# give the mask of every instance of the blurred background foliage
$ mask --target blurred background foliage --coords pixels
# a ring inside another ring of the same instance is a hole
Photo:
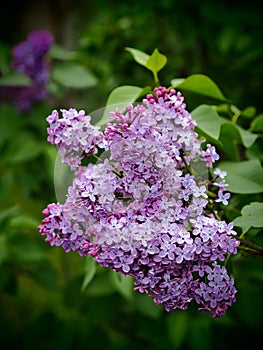
[[[37,1],[9,2],[0,13],[0,66],[2,70],[10,60],[11,49],[17,42],[24,41],[31,30],[48,29],[54,36],[59,47],[50,52],[52,78],[49,85],[50,100],[36,104],[27,113],[19,114],[11,104],[1,104],[0,109],[0,313],[1,348],[40,349],[84,349],[93,345],[98,349],[218,349],[243,348],[262,341],[263,307],[263,258],[249,257],[233,260],[233,267],[238,293],[236,302],[222,319],[212,320],[210,316],[192,310],[167,313],[153,304],[147,296],[132,291],[131,281],[99,267],[87,258],[82,258],[73,253],[66,254],[59,248],[51,248],[38,233],[37,227],[42,219],[41,211],[47,204],[56,200],[54,189],[54,166],[56,159],[56,150],[46,142],[46,118],[53,108],[70,107],[83,108],[88,112],[103,107],[111,90],[120,85],[128,84],[142,86],[153,85],[151,73],[135,62],[124,47],[133,47],[151,54],[155,47],[169,58],[165,69],[159,73],[161,84],[169,86],[172,78],[184,78],[191,74],[198,73],[206,74],[216,82],[225,95],[241,109],[253,106],[249,119],[262,113],[263,63],[263,45],[262,4],[257,2],[192,0],[186,2],[173,0],[134,2],[97,0],[83,1],[60,0],[56,1]],[[235,206],[240,207],[259,198],[259,194],[239,196]],[[250,237],[263,237],[258,235],[259,229],[250,229]],[[86,83],[82,83],[81,74],[86,75]],[[247,118],[241,118],[241,122],[246,126]],[[229,218],[233,219],[233,213],[225,213]],[[85,67],[85,73],[75,67]],[[262,146],[262,137],[258,144]]]

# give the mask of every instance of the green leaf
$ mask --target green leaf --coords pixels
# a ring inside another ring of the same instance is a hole
[[[10,226],[13,227],[25,228],[32,229],[36,230],[40,222],[33,217],[29,215],[25,214],[21,214],[16,216],[10,220]]]
[[[10,105],[4,104],[2,106],[0,102],[0,148],[5,142],[9,143],[12,142],[13,137],[20,131],[23,124],[23,121],[21,117],[20,120],[17,116],[17,111],[13,108],[15,107]]]
[[[212,331],[211,327],[212,325],[209,319],[205,316],[208,316],[203,314],[201,315],[197,315],[200,317],[197,317],[193,320],[188,334],[187,341],[191,350],[209,350],[214,347],[211,345],[213,344]]]
[[[185,81],[185,78],[175,78],[177,79],[172,79],[171,83],[172,87],[175,87],[180,84],[184,81]]]
[[[241,114],[244,118],[251,119],[255,117],[256,113],[256,108],[253,106],[249,106],[247,107],[243,110],[242,110]]]
[[[193,110],[191,113],[192,118],[197,122],[197,128],[200,133],[201,133],[205,136],[207,135],[212,138],[216,140],[218,140],[220,135],[221,126],[224,122],[213,107],[209,105],[200,105],[200,106]]]
[[[125,50],[131,53],[135,61],[141,65],[145,67],[146,67],[146,64],[150,56],[146,53],[137,49],[132,48],[130,47],[126,47]]]
[[[13,217],[17,215],[19,212],[19,211],[18,207],[14,206],[15,207],[8,208],[1,211],[0,212],[0,223],[1,225],[5,222],[9,220]]]
[[[115,286],[117,291],[126,299],[129,300],[132,298],[133,294],[133,279],[131,276],[127,275],[125,276],[120,273],[117,273],[113,271],[111,271],[111,277],[113,285]]]
[[[0,266],[4,260],[5,260],[8,255],[8,249],[6,241],[6,237],[2,235],[0,237]]]
[[[251,227],[259,228],[263,227],[263,203],[257,202],[253,202],[248,205],[244,206],[241,211],[241,216],[238,217],[233,220],[234,225],[242,228],[243,233],[247,232]]]
[[[125,49],[132,54],[133,57],[136,62],[150,70],[153,73],[154,77],[156,83],[158,83],[158,78],[157,73],[166,65],[167,61],[167,60],[166,56],[160,53],[157,48],[156,48],[150,56],[144,52],[133,48],[127,47]]]
[[[142,294],[138,292],[134,293],[133,305],[135,310],[140,314],[147,317],[152,319],[155,320],[159,318],[161,313],[162,313],[162,308],[161,308],[154,303],[153,299],[148,296],[147,294]]]
[[[258,135],[253,134],[250,132],[244,129],[240,126],[236,124],[234,124],[240,135],[242,142],[243,145],[247,148],[251,147],[255,141],[257,139]]]
[[[252,122],[250,126],[250,130],[254,132],[263,132],[263,114],[261,114],[257,116]]]
[[[43,146],[43,153],[45,157],[46,170],[47,170],[50,179],[53,183],[54,179],[54,171],[58,155],[58,149],[53,145],[49,143],[48,143]],[[60,160],[61,162],[61,157]]]
[[[30,85],[31,83],[31,81],[29,77],[20,73],[14,72],[8,72],[8,73],[2,77],[0,77],[0,86],[7,86],[26,87]]]
[[[77,89],[83,89],[93,87],[97,85],[97,81],[93,74],[86,68],[82,66],[75,63],[63,62],[56,65],[53,69],[51,73],[52,79],[63,86],[68,88]]]
[[[231,160],[235,160],[237,156],[239,153],[238,144],[242,143],[240,135],[237,129],[233,123],[229,122],[226,122],[222,125],[221,130],[220,137],[220,141],[223,146],[223,151],[229,156]]]
[[[236,162],[232,162],[224,161],[218,164],[220,169],[227,172],[226,183],[228,183],[228,190],[233,193],[246,194],[259,193],[263,192],[263,170],[261,164],[258,160],[247,160],[249,161]]]
[[[258,143],[254,143],[252,146],[245,151],[245,155],[247,159],[257,159],[263,162],[263,154],[262,149]]]
[[[48,53],[49,56],[54,59],[57,59],[65,61],[71,60],[75,58],[77,54],[77,52],[73,51],[69,51],[62,46],[58,44],[53,44]]]
[[[178,83],[178,79],[172,81],[173,88],[174,87],[178,89],[187,91],[205,96],[216,100],[226,102],[227,100],[225,96],[224,96],[219,88],[208,76],[201,74],[193,74],[188,77],[181,82]]]
[[[68,165],[62,163],[61,155],[58,152],[53,170],[54,172],[54,186],[56,197],[58,202],[63,203],[65,202],[67,193],[68,191],[68,187],[71,186],[75,175],[74,171],[72,171]]]
[[[46,257],[44,252],[39,245],[32,240],[26,239],[23,237],[19,237],[16,242],[11,245],[12,244],[9,244],[10,246],[9,250],[13,260],[17,263],[32,263],[37,262],[44,261]]]
[[[126,106],[130,103],[131,103],[135,102],[140,95],[143,89],[139,87],[135,86],[128,85],[124,85],[116,88],[111,92],[107,100],[103,115],[101,119],[97,122],[97,125],[105,125],[108,121],[109,123],[109,113],[116,110],[116,108],[120,108],[120,111],[124,112]]]
[[[145,67],[152,71],[154,76],[155,82],[159,82],[158,81],[157,73],[166,65],[167,61],[167,60],[166,56],[160,53],[157,48],[156,48],[148,59]]]
[[[244,129],[238,125],[227,120],[222,118],[224,121],[221,128],[220,140],[223,145],[225,150],[227,154],[233,155],[237,146],[237,144],[241,144],[245,146],[247,148],[251,147],[254,143],[258,136]]]
[[[81,289],[83,291],[85,291],[95,275],[96,271],[96,265],[95,261],[92,256],[91,257],[90,255],[85,258],[86,260],[84,270],[85,268],[85,276]]]
[[[59,282],[59,277],[60,277],[58,272],[49,261],[45,260],[44,256],[43,260],[37,261],[32,261],[31,263],[25,264],[24,270],[26,271],[27,275],[31,278],[40,286],[50,291],[54,292],[58,292],[60,287]]]
[[[94,277],[86,290],[85,289],[85,294],[91,296],[96,296],[96,297],[100,296],[104,296],[111,295],[115,293],[116,289],[113,285],[109,270],[103,271],[101,270],[102,273],[96,273],[95,277]]]
[[[30,133],[26,132],[19,134],[12,138],[5,155],[3,159],[9,163],[20,163],[28,161],[33,159],[37,157],[40,153],[42,149],[42,145],[38,142],[35,139]]]
[[[182,346],[183,342],[187,339],[187,335],[189,332],[189,314],[183,311],[179,311],[175,313],[171,313],[167,318],[167,326],[169,337],[171,341],[174,345],[176,349]]]

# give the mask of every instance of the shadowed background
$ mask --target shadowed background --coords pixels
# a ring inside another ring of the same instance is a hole
[[[124,47],[133,47],[151,54],[155,47],[168,57],[168,62],[164,70],[160,72],[161,84],[169,86],[171,79],[184,77],[196,73],[206,74],[214,80],[228,98],[241,108],[254,105],[258,113],[262,113],[263,64],[263,45],[262,5],[257,2],[190,0],[186,2],[169,0],[159,1],[83,1],[60,0],[56,1],[38,1],[8,2],[0,13],[0,57],[7,57],[12,46],[21,41],[32,31],[39,29],[49,30],[54,36],[55,42],[70,50],[79,52],[78,62],[87,67],[96,79],[96,85],[81,91],[68,88],[56,92],[54,100],[37,105],[24,115],[18,115],[11,106],[0,106],[0,317],[1,343],[4,348],[37,349],[84,349],[94,345],[98,349],[230,349],[234,347],[242,349],[257,341],[262,342],[262,329],[263,315],[262,295],[263,289],[262,258],[246,258],[234,264],[238,292],[237,301],[222,319],[212,320],[210,315],[202,314],[192,310],[167,313],[153,304],[149,298],[122,284],[114,274],[73,253],[66,254],[59,248],[51,248],[38,233],[37,227],[42,219],[41,211],[49,202],[56,201],[53,181],[56,152],[46,141],[46,118],[53,107],[74,107],[93,111],[103,106],[111,90],[120,85],[128,84],[144,86],[153,84],[151,74],[132,59]]]

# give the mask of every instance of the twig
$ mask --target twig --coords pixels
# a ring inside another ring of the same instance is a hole
[[[238,239],[244,247],[246,251],[250,253],[250,254],[254,256],[258,256],[263,257],[263,247],[261,247],[256,244],[239,237]]]

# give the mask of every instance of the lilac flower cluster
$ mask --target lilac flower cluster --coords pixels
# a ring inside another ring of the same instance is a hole
[[[49,65],[45,57],[54,41],[53,35],[47,31],[42,30],[38,31],[35,31],[29,34],[26,41],[18,43],[12,50],[12,54],[13,58],[10,67],[16,71],[29,77],[31,81],[31,85],[24,87],[17,87],[1,88],[1,95],[11,98],[19,111],[23,112],[31,108],[35,102],[45,100],[47,97],[47,91],[46,87],[49,77]]]
[[[52,246],[62,246],[66,252],[73,250],[84,256],[90,254],[101,265],[134,277],[135,289],[142,293],[147,293],[157,305],[163,306],[165,310],[186,309],[191,302],[195,302],[201,310],[210,312],[213,317],[220,317],[235,300],[236,290],[233,279],[229,276],[226,268],[222,263],[228,254],[236,254],[238,244],[232,224],[220,220],[215,209],[217,201],[226,204],[230,194],[225,192],[227,185],[224,180],[226,173],[217,168],[212,172],[212,166],[219,157],[214,147],[208,143],[205,147],[194,130],[196,124],[187,111],[182,94],[173,90],[169,91],[164,87],[158,87],[137,106],[128,105],[124,114],[117,110],[109,114],[113,122],[107,124],[103,132],[90,124],[90,117],[85,115],[84,111],[62,110],[62,119],[56,110],[47,119],[50,125],[48,129],[48,140],[57,146],[64,162],[77,171],[72,186],[69,187],[65,204],[49,204],[43,212],[45,217],[39,228],[40,232]],[[83,159],[99,152],[103,152],[100,161],[95,164],[82,165]],[[202,163],[207,171],[207,177],[202,176],[194,170],[197,163]],[[213,191],[215,198],[210,198],[209,191]]]
[[[62,112],[63,117],[59,119],[59,114],[55,109],[47,119],[50,126],[48,129],[48,141],[52,144],[54,144],[58,147],[60,155],[64,163],[69,165],[72,170],[76,169],[80,164],[85,155],[96,154],[97,150],[96,146],[103,140],[103,135],[97,126],[93,126],[90,122],[92,117],[84,115],[86,113],[82,110],[78,112],[74,109],[70,109],[69,111],[63,109]]]

